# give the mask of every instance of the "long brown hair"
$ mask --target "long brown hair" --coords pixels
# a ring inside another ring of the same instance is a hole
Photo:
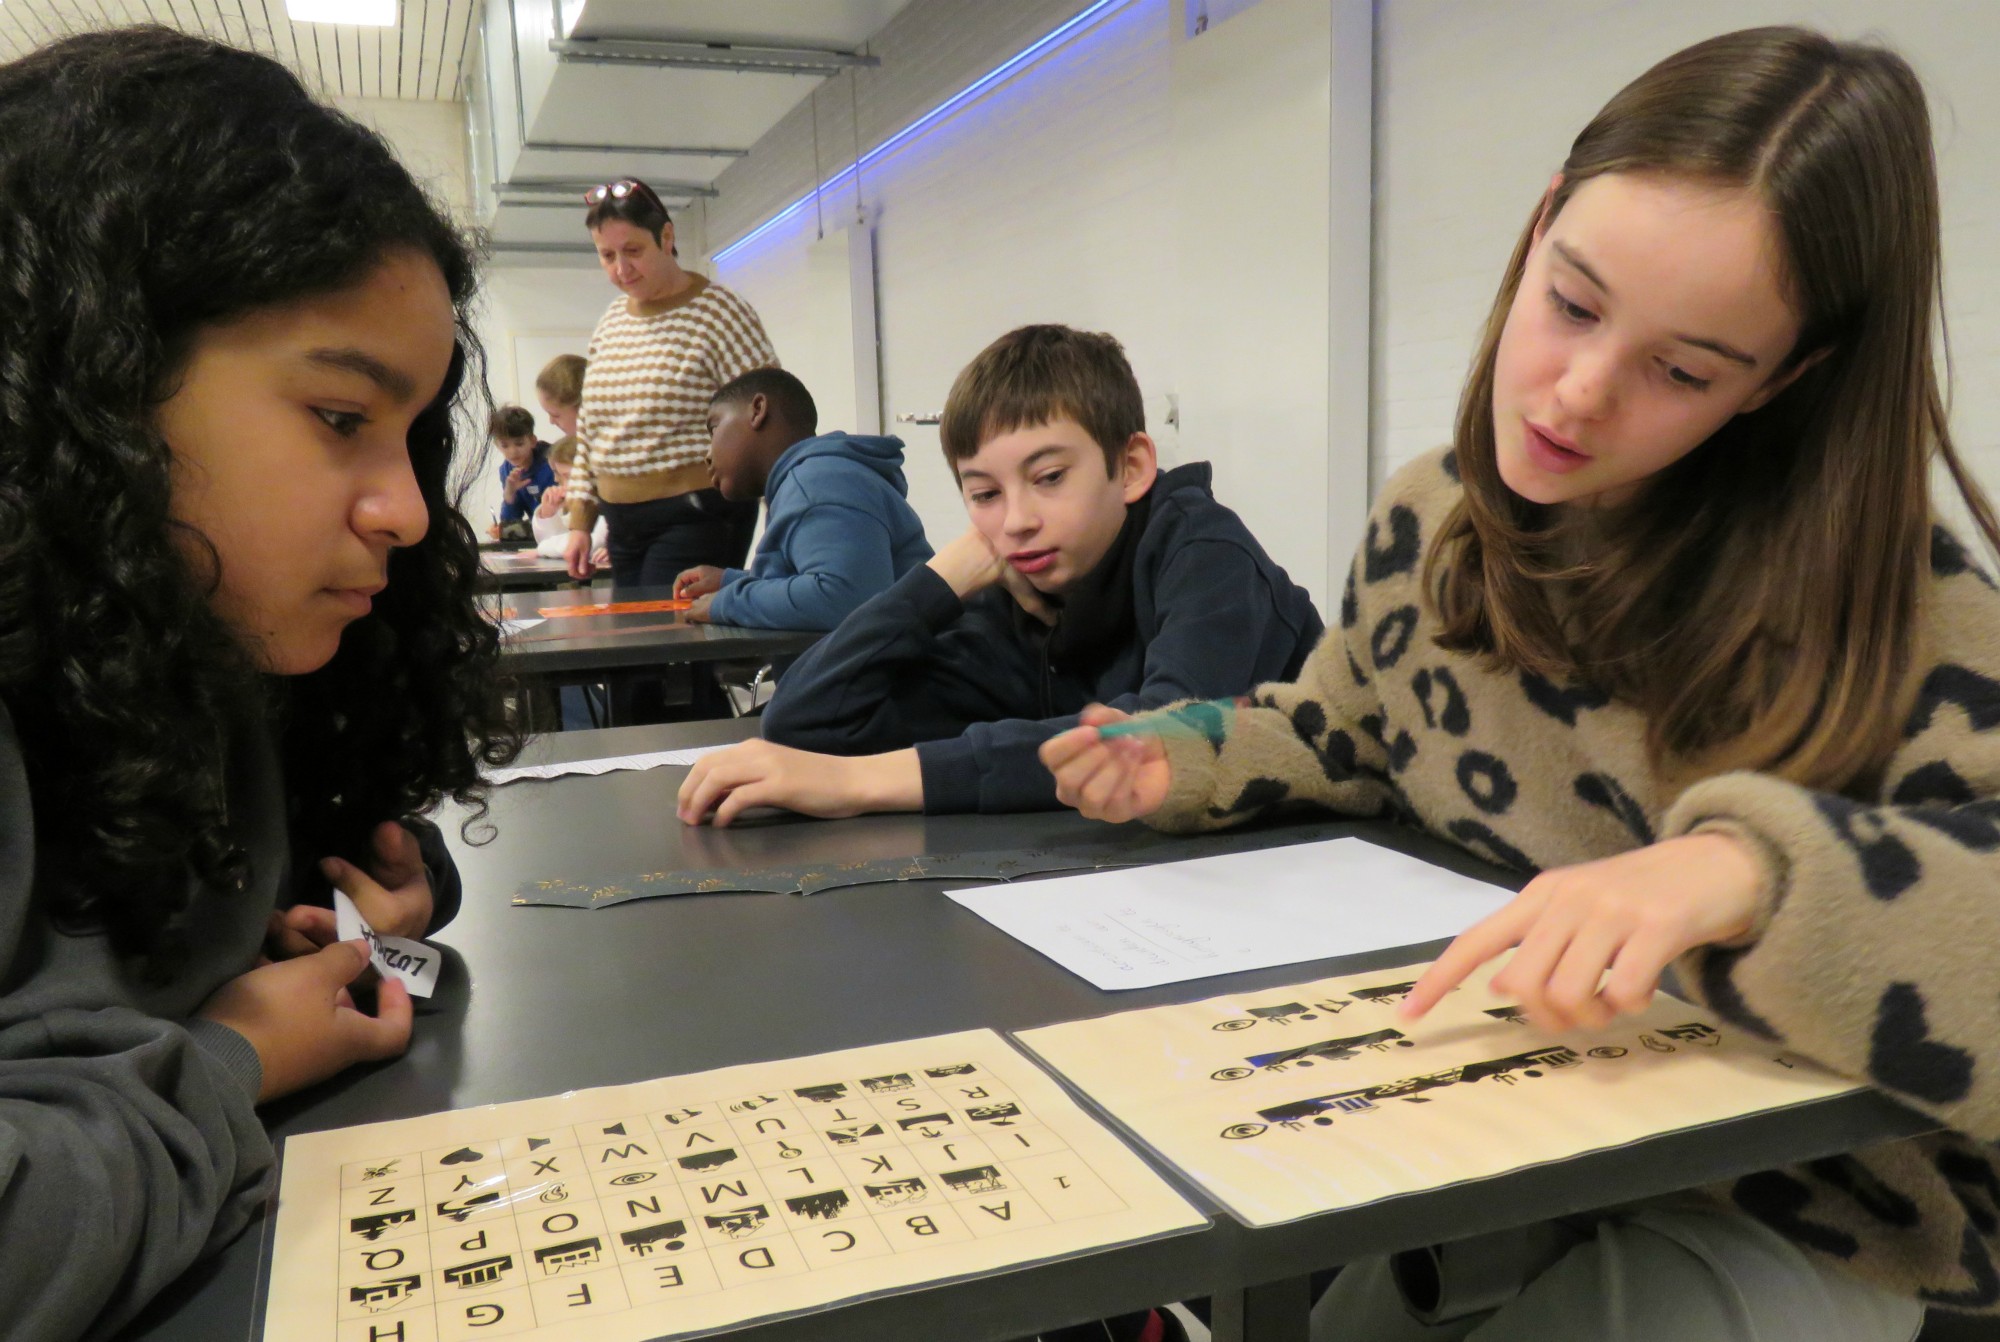
[[[1928,483],[1932,454],[1940,456],[1989,541],[2000,549],[1992,508],[1953,449],[1933,360],[1940,287],[1939,205],[1929,119],[1919,79],[1892,51],[1774,26],[1718,36],[1666,58],[1616,95],[1576,138],[1556,190],[1531,218],[1510,259],[1458,410],[1453,446],[1464,493],[1432,549],[1425,576],[1444,629],[1437,643],[1552,678],[1584,680],[1643,711],[1654,765],[1687,774],[1751,767],[1831,791],[1870,785],[1898,744],[1914,686],[1932,522]],[[1586,180],[1613,172],[1663,173],[1759,194],[1781,230],[1786,288],[1802,327],[1781,374],[1820,356],[1762,408],[1737,416],[1617,509],[1544,508],[1508,491],[1496,467],[1493,400],[1496,351],[1544,210],[1550,220]]]

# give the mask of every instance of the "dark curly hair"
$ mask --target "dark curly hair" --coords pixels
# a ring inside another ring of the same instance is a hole
[[[75,36],[0,68],[0,447],[0,695],[18,733],[34,799],[38,885],[64,923],[102,929],[119,953],[157,968],[176,951],[194,887],[241,888],[250,859],[229,821],[225,772],[237,723],[268,709],[283,767],[291,849],[300,870],[327,853],[365,862],[374,825],[426,811],[447,795],[481,810],[480,763],[511,760],[521,743],[499,714],[497,633],[476,609],[477,540],[453,504],[467,477],[453,472],[459,392],[477,384],[482,360],[465,315],[476,286],[477,253],[374,133],[320,104],[276,62],[159,27]],[[349,288],[402,248],[436,261],[458,314],[458,344],[443,391],[414,421],[407,444],[430,521],[421,543],[391,553],[388,586],[322,669],[299,677],[264,677],[209,603],[219,569],[212,546],[171,519],[170,452],[154,425],[202,329],[251,312]]]

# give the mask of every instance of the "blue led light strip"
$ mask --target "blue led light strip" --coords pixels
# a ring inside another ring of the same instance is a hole
[[[758,239],[811,204],[816,195],[830,192],[853,175],[857,168],[871,164],[1085,28],[1110,11],[1127,6],[1134,0],[1097,0],[1070,19],[863,154],[857,164],[850,164],[737,240],[712,254],[711,261],[719,262]]]

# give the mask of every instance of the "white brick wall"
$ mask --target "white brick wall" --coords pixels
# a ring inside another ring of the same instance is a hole
[[[426,102],[381,98],[335,97],[329,99],[336,108],[380,133],[407,168],[451,209],[459,219],[469,221],[472,215],[467,153],[466,105],[461,102]]]

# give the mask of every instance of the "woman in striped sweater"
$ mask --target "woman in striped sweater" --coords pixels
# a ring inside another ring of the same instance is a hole
[[[714,392],[741,374],[779,361],[754,309],[733,291],[679,266],[672,221],[656,193],[639,179],[626,178],[590,190],[586,220],[606,275],[620,292],[600,320],[590,341],[567,505],[568,534],[565,553],[571,576],[580,580],[594,572],[590,534],[600,514],[608,521],[608,546],[615,587],[670,586],[681,571],[698,566],[744,567],[758,505],[728,503],[714,487],[707,463],[707,411]],[[626,720],[657,719],[663,705],[627,704]]]

